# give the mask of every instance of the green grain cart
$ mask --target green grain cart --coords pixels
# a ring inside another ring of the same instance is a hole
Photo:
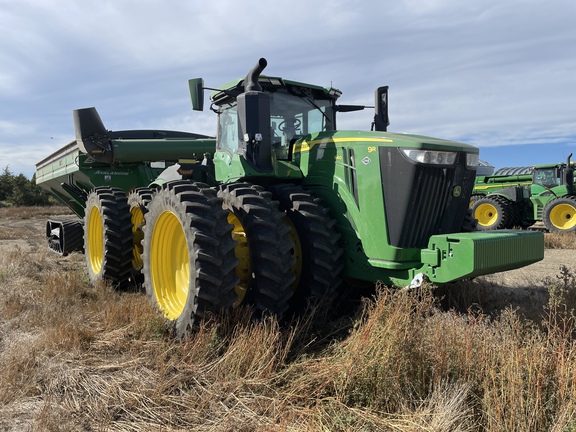
[[[106,130],[94,108],[75,111],[76,142],[73,171],[57,172],[59,158],[39,164],[38,171],[51,171],[37,180],[63,201],[80,204],[76,213],[83,217],[84,251],[91,280],[106,278],[120,286],[141,280],[153,302],[181,335],[206,314],[244,303],[279,315],[302,309],[309,298],[334,298],[342,280],[377,282],[400,286],[418,286],[424,279],[440,284],[524,266],[543,259],[543,233],[518,231],[462,232],[468,225],[468,208],[478,160],[478,149],[466,144],[422,136],[388,133],[388,87],[376,90],[375,114],[370,131],[337,130],[337,114],[366,107],[338,104],[340,90],[261,75],[267,61],[262,58],[246,77],[211,90],[211,109],[217,113],[216,140],[200,137],[138,137]],[[205,86],[201,78],[188,82],[194,110],[203,110]],[[120,184],[117,171],[130,167],[143,173],[133,181]],[[153,169],[160,161],[168,167],[157,176]],[[107,181],[96,176],[107,171]]]

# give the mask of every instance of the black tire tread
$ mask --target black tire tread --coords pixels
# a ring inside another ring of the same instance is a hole
[[[104,253],[101,271],[97,274],[93,274],[90,265],[88,265],[90,279],[93,283],[103,279],[110,280],[117,288],[124,288],[129,285],[132,266],[132,233],[129,209],[125,192],[118,188],[101,186],[94,189],[89,193],[86,202],[86,209],[84,221],[84,248],[88,261],[89,247],[87,232],[89,217],[92,208],[97,207],[102,219],[104,234]]]
[[[285,222],[283,213],[278,208],[278,203],[272,200],[271,193],[259,186],[248,183],[240,182],[221,186],[217,194],[223,199],[223,208],[227,211],[232,212],[240,221],[245,231],[249,247],[252,278],[248,283],[248,289],[245,300],[249,304],[254,305],[258,311],[269,312],[281,317],[286,312],[289,306],[288,302],[293,293],[291,286],[295,278],[292,272],[293,259],[291,253],[293,244],[288,235],[291,229]]]
[[[481,194],[472,194],[470,200],[470,206],[471,208],[473,204],[480,199],[484,198],[487,195]]]
[[[77,251],[83,251],[84,245],[84,229],[82,220],[72,220],[60,221],[48,220],[46,229],[48,245],[51,250],[62,256],[66,256],[70,253]],[[49,227],[58,224],[60,228],[59,238],[53,238],[49,232]]]
[[[176,334],[181,338],[196,326],[199,321],[211,313],[215,314],[231,306],[237,298],[234,289],[237,279],[235,272],[236,260],[234,253],[235,243],[231,235],[232,226],[227,222],[227,213],[222,208],[222,201],[205,185],[180,180],[163,184],[148,206],[144,228],[144,247],[143,260],[144,286],[153,303],[157,306],[150,275],[149,251],[150,241],[155,220],[164,211],[173,211],[179,218],[187,233],[190,259],[194,262],[190,269],[196,275],[189,289],[187,303],[188,307],[182,316],[172,322]]]
[[[154,194],[156,190],[151,188],[144,187],[140,187],[133,190],[129,193],[127,199],[130,213],[133,208],[138,207],[142,213],[144,218],[148,210],[148,207],[153,198]],[[142,282],[142,277],[141,266],[135,265],[134,261],[136,258],[135,252],[134,252],[132,264],[133,264],[132,273],[133,278],[140,283]]]
[[[270,188],[274,198],[279,201],[280,208],[293,223],[300,241],[302,252],[302,268],[299,281],[290,303],[292,311],[296,313],[302,312],[310,301],[317,301],[321,299],[329,301],[336,299],[342,281],[340,274],[343,269],[343,251],[338,243],[341,236],[335,229],[336,221],[330,217],[328,208],[323,205],[322,200],[300,186],[293,184],[277,184]]]

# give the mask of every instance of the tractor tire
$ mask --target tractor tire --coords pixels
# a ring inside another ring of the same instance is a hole
[[[563,196],[551,200],[545,207],[543,213],[543,221],[547,229],[551,232],[572,232],[576,231],[576,196]]]
[[[292,269],[294,262],[292,255],[293,244],[289,235],[291,230],[285,219],[285,214],[278,209],[278,203],[272,200],[271,193],[257,186],[246,183],[233,183],[219,187],[218,196],[223,199],[223,209],[228,212],[228,222],[234,226],[232,234],[238,243],[235,252],[239,262],[236,271],[240,281],[236,289],[238,300],[237,305],[242,304],[253,305],[259,313],[268,312],[280,317],[288,310],[290,298],[293,294],[292,285],[295,279]]]
[[[104,279],[108,280],[118,288],[126,288],[130,284],[132,252],[133,247],[130,214],[126,196],[121,189],[109,187],[97,187],[90,192],[87,197],[84,220],[84,250],[90,280],[93,284]]]
[[[144,287],[153,304],[169,322],[173,332],[181,339],[197,326],[198,322],[210,314],[216,314],[232,305],[235,300],[234,288],[237,282],[235,271],[237,263],[234,253],[235,244],[231,235],[232,227],[227,221],[227,213],[222,210],[222,200],[216,197],[216,191],[205,188],[203,184],[197,184],[186,181],[173,181],[165,184],[154,196],[145,215],[143,247],[142,257],[143,261]]]
[[[480,231],[512,228],[514,223],[512,211],[511,202],[500,196],[491,196],[478,199],[472,206],[473,217],[478,221],[477,228]]]
[[[464,232],[471,232],[478,231],[478,222],[476,218],[474,216],[472,209],[468,209],[465,216],[461,231]]]
[[[473,194],[470,199],[469,204],[469,208],[473,208],[472,207],[476,201],[485,197],[485,195],[479,194]]]
[[[142,187],[134,190],[128,195],[128,203],[130,211],[133,237],[132,275],[136,282],[141,283],[143,278],[141,270],[143,266],[142,254],[143,252],[143,242],[144,233],[143,229],[145,222],[145,215],[148,210],[148,206],[152,200],[155,189]]]
[[[335,299],[342,281],[340,274],[343,268],[343,251],[338,244],[341,235],[335,229],[336,221],[329,216],[329,209],[322,205],[321,200],[299,186],[291,184],[278,184],[270,188],[274,199],[278,201],[280,210],[284,212],[291,228],[291,237],[294,243],[292,254],[295,261],[293,269],[296,278],[292,286],[294,293],[290,301],[290,308],[292,312],[298,314],[304,311],[310,301],[314,302],[323,299],[330,302]]]

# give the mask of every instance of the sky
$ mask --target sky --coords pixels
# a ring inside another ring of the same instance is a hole
[[[215,135],[215,113],[192,111],[188,90],[188,78],[203,77],[207,87],[214,87],[244,76],[261,56],[269,62],[264,74],[341,89],[343,104],[373,105],[375,88],[389,84],[390,131],[421,134],[464,142],[480,147],[480,158],[497,168],[561,162],[576,148],[576,0],[292,0],[288,2],[179,0],[0,0],[0,168],[31,177],[37,162],[74,139],[72,109],[96,107],[107,129],[170,129]],[[373,114],[372,110],[339,114],[339,129],[369,129]]]

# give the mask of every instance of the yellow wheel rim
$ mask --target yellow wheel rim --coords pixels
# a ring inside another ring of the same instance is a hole
[[[94,275],[98,275],[102,269],[104,253],[104,232],[102,219],[98,207],[92,207],[89,217],[88,224],[88,237],[87,241],[88,245],[88,261],[91,271]]]
[[[288,235],[289,239],[294,242],[294,247],[291,254],[295,261],[292,267],[292,271],[295,276],[295,280],[291,286],[292,290],[295,291],[298,286],[302,272],[302,249],[299,237],[296,229],[294,225],[290,219],[287,216],[285,219],[287,223],[290,227],[290,231]]]
[[[143,251],[142,241],[144,236],[142,228],[144,225],[144,216],[140,207],[136,206],[131,209],[131,218],[133,238],[133,257],[132,262],[133,268],[138,270],[142,268],[143,262],[141,255]]]
[[[498,216],[498,212],[496,208],[492,204],[486,203],[481,203],[476,209],[474,213],[475,218],[477,219],[479,224],[483,226],[490,226],[496,223]]]
[[[551,209],[550,214],[550,220],[553,226],[561,230],[567,230],[573,228],[576,224],[576,209],[572,205],[568,204],[558,204]]]
[[[168,319],[173,320],[177,318],[182,314],[187,300],[190,282],[190,267],[188,250],[185,233],[178,218],[174,213],[166,211],[161,213],[156,222],[151,236],[150,257],[151,282],[156,303]]]
[[[237,242],[235,249],[235,255],[239,262],[236,268],[236,273],[239,279],[239,283],[235,287],[235,291],[238,297],[233,307],[239,306],[244,299],[247,291],[250,278],[250,262],[249,247],[245,231],[239,219],[234,214],[230,212],[227,218],[229,223],[233,225],[232,236]]]

